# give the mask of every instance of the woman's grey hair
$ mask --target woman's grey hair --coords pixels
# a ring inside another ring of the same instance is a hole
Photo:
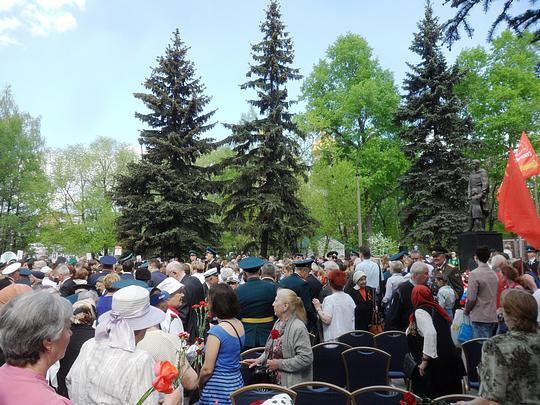
[[[503,265],[507,265],[509,263],[508,262],[505,257],[499,254],[494,256],[491,259],[491,265],[494,270],[499,271],[501,269]]]
[[[0,344],[7,363],[16,366],[21,367],[27,364],[35,364],[39,359],[44,348],[43,341],[47,339],[54,341],[58,339],[65,328],[70,327],[72,312],[72,307],[70,302],[56,294],[41,290],[20,295],[13,299],[0,310]]]

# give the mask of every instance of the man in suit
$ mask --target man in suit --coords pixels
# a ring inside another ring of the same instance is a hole
[[[311,266],[311,270],[306,280],[310,288],[311,294],[311,298],[318,298],[321,291],[323,287],[322,284],[317,277],[317,275],[319,271],[319,267],[317,264],[313,263]]]
[[[418,261],[411,266],[411,278],[405,282],[401,283],[394,292],[390,301],[385,321],[385,331],[394,330],[398,330],[405,331],[409,323],[409,318],[413,311],[414,310],[411,297],[412,291],[416,285],[426,284],[429,277],[429,269],[425,263]]]
[[[195,312],[192,308],[192,306],[205,300],[205,296],[203,287],[199,280],[189,274],[189,265],[177,261],[173,261],[167,264],[166,270],[167,276],[174,278],[183,285],[182,291],[184,296],[179,308],[180,316],[184,330],[190,334],[190,342],[194,339],[197,334],[197,321]]]
[[[205,283],[203,285],[203,289],[205,297],[209,296],[208,295],[208,292],[211,287],[218,284],[219,280],[219,273],[217,268],[215,267],[211,267],[213,268],[208,269],[203,275],[205,279]]]
[[[243,259],[239,262],[239,266],[244,272],[247,277],[247,281],[243,284],[238,286],[235,291],[241,307],[240,318],[244,326],[245,332],[245,340],[244,349],[264,346],[266,342],[274,324],[274,312],[273,305],[276,295],[276,285],[272,282],[260,280],[260,273],[261,267],[266,264],[263,259],[256,257],[248,257]]]
[[[207,247],[205,254],[205,263],[206,265],[205,270],[208,270],[212,268],[216,268],[219,273],[220,268],[220,264],[219,263],[216,259],[217,253],[217,251],[211,247]]]
[[[307,316],[308,321],[307,326],[309,332],[312,333],[316,330],[316,324],[317,318],[315,310],[312,303],[311,290],[306,280],[308,277],[311,270],[311,264],[313,263],[313,259],[302,260],[293,262],[295,269],[294,273],[284,278],[280,283],[283,288],[287,288],[292,290],[302,299]]]

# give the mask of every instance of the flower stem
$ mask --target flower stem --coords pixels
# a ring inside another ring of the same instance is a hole
[[[136,404],[136,405],[140,405],[144,403],[147,398],[156,390],[154,389],[156,388],[152,387],[148,389],[138,401]]]

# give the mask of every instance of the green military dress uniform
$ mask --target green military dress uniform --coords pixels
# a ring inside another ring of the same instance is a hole
[[[275,321],[273,307],[272,305],[276,296],[276,289],[274,284],[258,279],[250,279],[235,290],[241,307],[240,317],[245,329],[245,339],[244,348],[247,349],[257,347],[265,346],[267,340]]]

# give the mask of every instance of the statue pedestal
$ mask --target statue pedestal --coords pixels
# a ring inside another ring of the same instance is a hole
[[[487,246],[491,249],[501,252],[503,251],[503,243],[502,234],[497,232],[479,231],[474,232],[467,232],[457,235],[458,249],[458,253],[460,261],[460,266],[462,273],[468,269],[477,268],[474,259],[475,252],[478,246]]]

